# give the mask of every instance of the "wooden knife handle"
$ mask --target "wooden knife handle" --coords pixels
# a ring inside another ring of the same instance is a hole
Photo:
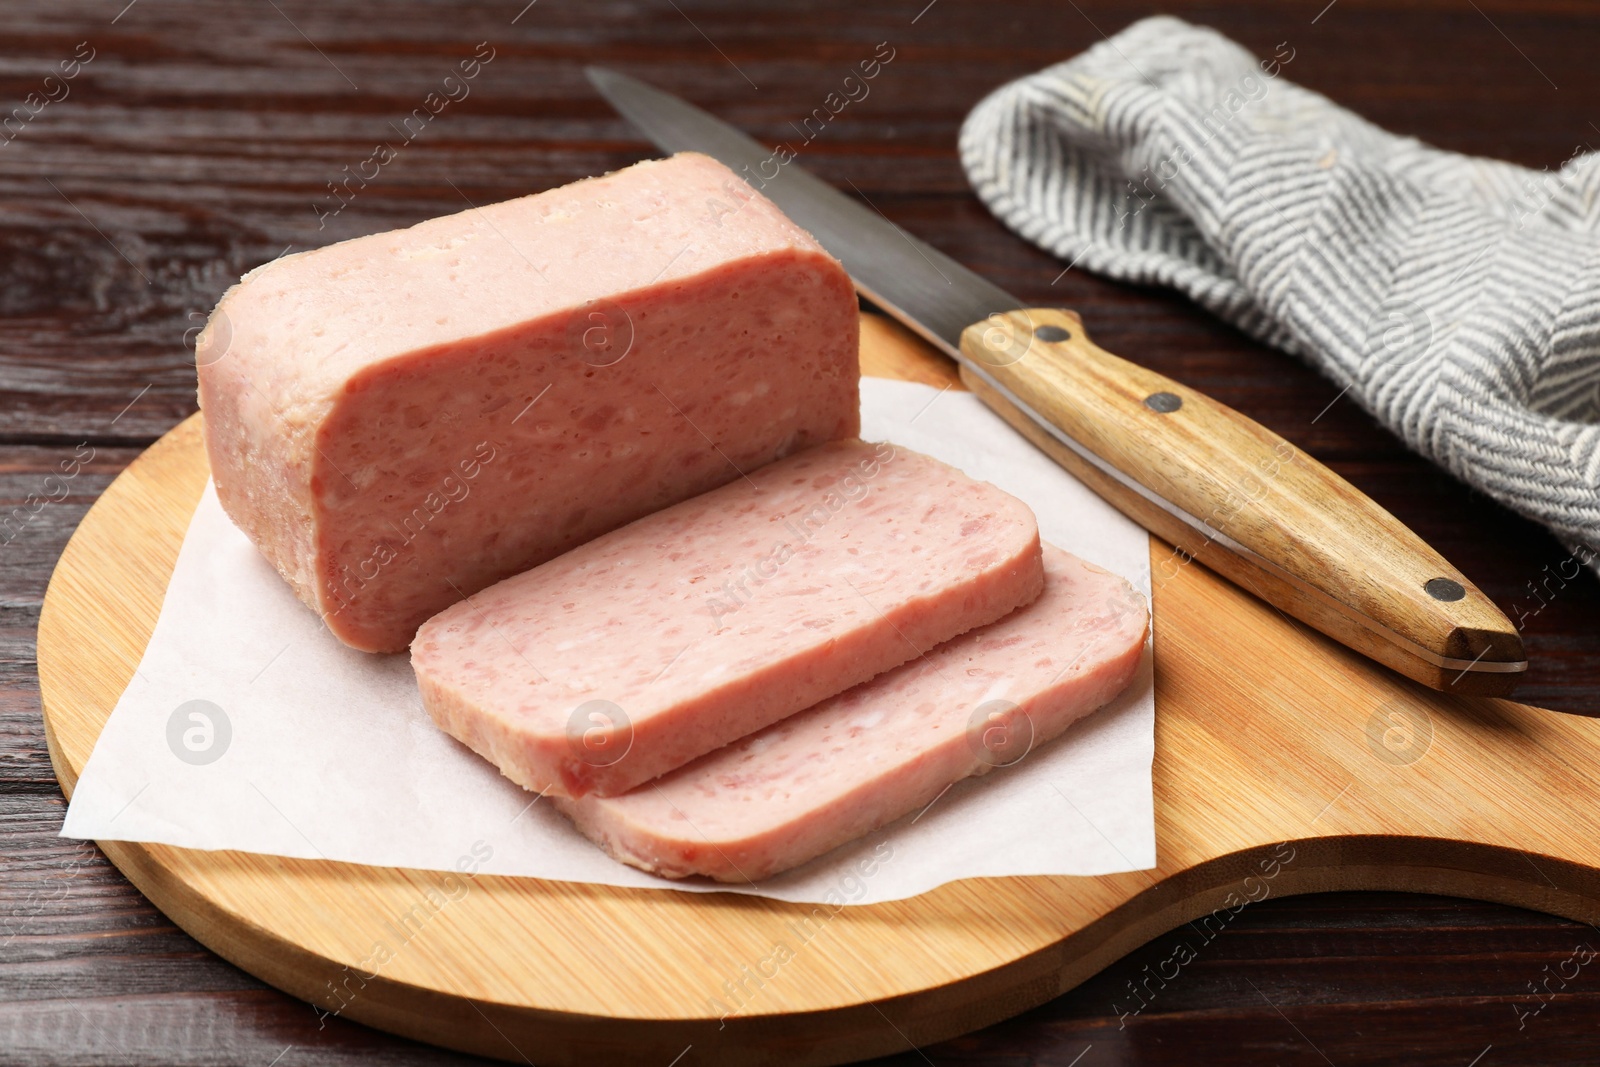
[[[1401,522],[1336,474],[1253,420],[1172,380],[1106,352],[1090,342],[1076,313],[1053,309],[1028,309],[973,324],[961,336],[963,382],[1032,441],[1134,520],[1176,547],[1172,558],[1155,566],[1156,585],[1193,560],[1203,564],[1285,612],[1352,648],[1435,690],[1486,695],[1507,695],[1527,666],[1517,629],[1479,589]]]

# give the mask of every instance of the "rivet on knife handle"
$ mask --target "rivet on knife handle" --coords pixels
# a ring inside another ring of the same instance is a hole
[[[961,336],[963,381],[1013,425],[1119,509],[1174,546],[1173,569],[1195,559],[1301,621],[1421,683],[1443,691],[1491,695],[1508,694],[1527,665],[1519,633],[1489,599],[1418,536],[1349,483],[1261,425],[1202,394],[1103,350],[1089,341],[1076,314],[1032,308],[970,325]]]

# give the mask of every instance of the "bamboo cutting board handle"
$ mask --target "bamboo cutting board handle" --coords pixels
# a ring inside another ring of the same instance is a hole
[[[1349,483],[1274,433],[1225,405],[1093,345],[1074,312],[1030,308],[969,326],[962,336],[962,352],[980,364],[993,383],[964,363],[962,381],[1044,451],[1136,521],[1174,546],[1173,555],[1155,567],[1157,583],[1195,559],[1276,607],[1346,645],[1435,690],[1484,695],[1508,695],[1527,667],[1520,634],[1486,595],[1407,527]],[[1023,405],[1062,432],[1056,436],[1021,409]]]

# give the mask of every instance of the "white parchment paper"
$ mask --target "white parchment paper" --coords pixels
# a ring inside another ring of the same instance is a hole
[[[437,729],[424,711],[406,655],[376,656],[349,650],[328,634],[223,513],[209,485],[187,532],[151,643],[100,737],[71,802],[62,834],[72,838],[130,840],[390,866],[500,874],[636,887],[729,892],[709,882],[671,882],[616,863],[582,837],[552,806],[503,778],[494,767]],[[960,878],[1030,874],[1090,875],[1152,867],[1155,860],[1151,776],[1154,712],[1148,650],[1140,674],[1122,697],[1013,766],[958,784],[922,812],[755,887],[733,889],[792,901],[862,903],[908,897]],[[1034,507],[1044,539],[1122,575],[1149,596],[1148,536],[1055,465],[973,397],[910,383],[862,380],[863,436],[923,451],[1012,493]]]

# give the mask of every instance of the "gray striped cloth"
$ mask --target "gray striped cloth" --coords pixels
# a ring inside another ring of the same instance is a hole
[[[1542,171],[1445,152],[1385,131],[1286,79],[1295,51],[1287,42],[1261,60],[1214,31],[1160,16],[1142,21],[1069,61],[1006,85],[978,104],[961,131],[962,162],[979,196],[1010,228],[1068,262],[1120,280],[1172,286],[1241,329],[1318,367],[1413,448],[1506,505],[1548,526],[1584,564],[1600,567],[1600,155],[1575,155],[1558,171]]]

